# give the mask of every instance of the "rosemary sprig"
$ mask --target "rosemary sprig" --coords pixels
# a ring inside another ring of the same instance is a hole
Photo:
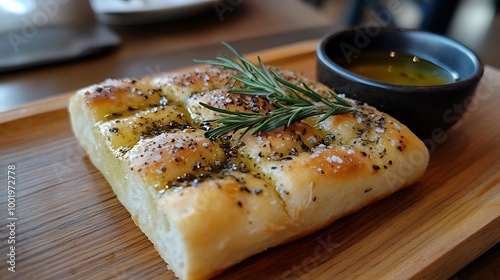
[[[232,111],[219,108],[200,102],[202,106],[221,114],[220,118],[206,121],[222,125],[207,131],[206,136],[213,139],[241,129],[245,129],[242,136],[248,132],[252,134],[269,131],[281,127],[287,128],[291,124],[312,116],[322,115],[318,123],[333,115],[346,113],[352,111],[352,106],[345,100],[330,92],[331,99],[323,97],[303,83],[301,87],[286,81],[275,69],[266,67],[262,60],[258,57],[259,67],[246,59],[230,45],[224,42],[222,44],[228,48],[236,57],[238,61],[221,52],[215,60],[196,60],[194,62],[214,65],[237,71],[237,75],[231,77],[242,85],[240,89],[230,89],[228,93],[244,94],[262,96],[277,109],[265,113]]]

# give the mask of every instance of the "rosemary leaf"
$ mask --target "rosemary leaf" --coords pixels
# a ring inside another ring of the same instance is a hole
[[[236,82],[232,85],[239,83],[239,88],[233,88],[228,91],[230,93],[251,95],[263,97],[276,108],[266,113],[232,111],[216,107],[200,102],[202,106],[220,114],[218,118],[206,121],[208,123],[214,123],[215,127],[207,131],[206,136],[213,139],[217,138],[229,133],[244,129],[242,136],[248,132],[252,134],[269,131],[281,127],[287,128],[294,123],[313,116],[322,115],[317,122],[321,122],[333,115],[347,113],[353,110],[352,105],[332,92],[328,92],[332,98],[327,98],[317,93],[303,82],[300,86],[286,81],[275,69],[267,67],[259,56],[257,65],[253,64],[227,43],[221,43],[230,50],[236,58],[236,60],[223,53],[219,54],[215,60],[195,60],[195,62],[213,65],[236,71],[232,78]]]

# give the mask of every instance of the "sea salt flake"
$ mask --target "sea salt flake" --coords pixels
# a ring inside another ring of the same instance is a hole
[[[312,143],[316,143],[317,142],[316,139],[317,141],[316,137],[312,136],[310,136],[309,138],[308,136],[308,141]]]
[[[183,146],[183,144],[179,142],[175,142],[174,147],[177,148],[182,148]]]
[[[163,158],[159,155],[156,155],[153,160],[155,162],[161,162]]]
[[[336,162],[334,163],[339,163],[339,164],[343,162],[343,161],[340,157],[336,156],[330,156],[332,157],[327,157],[326,160],[331,163]]]

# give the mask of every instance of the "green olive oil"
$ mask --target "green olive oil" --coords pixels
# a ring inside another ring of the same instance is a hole
[[[354,73],[367,78],[390,84],[414,86],[427,86],[447,84],[458,80],[458,74],[447,70],[433,63],[415,56],[401,53],[377,51],[362,51],[348,63],[341,66]]]

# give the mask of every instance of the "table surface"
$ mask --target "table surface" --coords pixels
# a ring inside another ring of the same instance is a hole
[[[340,27],[345,16],[345,10],[339,10],[333,15],[328,16],[299,1],[280,0],[276,1],[224,1],[233,5],[222,13],[214,8],[196,17],[154,25],[127,27],[111,26],[122,40],[121,46],[110,52],[97,56],[64,63],[8,73],[0,75],[0,111],[5,111],[17,106],[67,92],[112,77],[138,77],[162,71],[168,71],[192,65],[192,58],[213,58],[222,48],[219,42],[228,41],[243,53],[264,49],[304,40],[318,38],[327,32]],[[497,244],[456,274],[450,279],[496,279],[500,273],[500,246]],[[79,18],[71,23],[83,23],[94,24],[95,20],[87,4],[79,4],[78,11]],[[498,61],[485,60],[486,64],[497,65]],[[492,29],[497,30],[500,23],[497,19]],[[496,50],[490,44],[487,50]]]

